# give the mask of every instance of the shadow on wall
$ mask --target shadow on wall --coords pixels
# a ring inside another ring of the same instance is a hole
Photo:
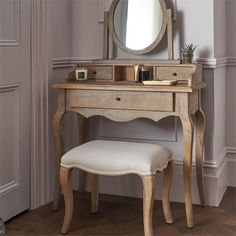
[[[211,54],[210,56],[211,52],[209,48],[202,48],[202,49],[198,51],[198,57],[201,58],[210,58]]]
[[[176,11],[176,19],[177,17],[176,27],[174,27],[174,36],[178,35],[179,33],[179,45],[178,45],[180,49],[183,48],[186,43],[192,43],[190,42],[186,42],[185,36],[185,32],[184,23],[186,20],[184,16],[184,12],[182,11]],[[211,56],[211,50],[209,48],[205,47],[203,49],[202,47],[200,51],[198,48],[198,57],[201,58],[210,58]]]

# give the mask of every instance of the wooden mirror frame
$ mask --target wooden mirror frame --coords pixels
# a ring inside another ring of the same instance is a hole
[[[109,12],[105,12],[104,15],[104,42],[103,57],[104,59],[108,59],[109,55],[109,34],[108,32],[110,31],[113,40],[116,45],[117,46],[122,50],[130,54],[137,55],[142,55],[147,53],[153,50],[160,42],[164,35],[167,29],[168,56],[168,59],[172,60],[173,58],[173,47],[172,28],[172,24],[171,9],[167,9],[166,7],[165,0],[159,0],[162,10],[163,15],[163,19],[161,29],[157,37],[152,44],[145,48],[140,50],[134,50],[127,47],[121,42],[116,33],[114,29],[114,24],[113,22],[115,10],[120,0],[113,0]]]

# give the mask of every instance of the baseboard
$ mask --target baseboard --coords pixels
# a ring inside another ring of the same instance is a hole
[[[232,187],[236,187],[236,147],[227,147],[227,152],[226,157],[228,161],[228,185]]]

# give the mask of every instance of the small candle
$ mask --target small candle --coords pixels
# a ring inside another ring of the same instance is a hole
[[[80,68],[76,69],[75,73],[76,75],[76,80],[87,80],[88,70],[84,68]]]
[[[141,69],[140,67],[139,74],[139,82],[145,81],[149,80],[149,76],[150,70],[148,68],[142,67]]]

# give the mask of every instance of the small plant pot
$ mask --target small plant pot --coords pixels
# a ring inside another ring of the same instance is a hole
[[[183,54],[182,61],[183,64],[192,64],[193,56],[193,54]]]

